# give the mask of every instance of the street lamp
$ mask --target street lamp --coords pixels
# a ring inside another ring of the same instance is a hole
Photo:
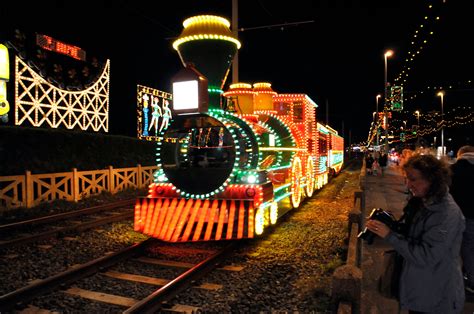
[[[417,131],[416,129],[417,133],[417,147],[419,144],[419,140],[420,124],[419,119],[420,115],[420,111],[418,109],[417,111],[415,111],[416,116],[417,114]]]
[[[441,91],[436,95],[441,97],[441,126],[442,124],[441,131],[441,138],[442,156],[446,155],[445,154],[444,143],[444,111],[443,107],[444,103],[444,92]]]
[[[387,58],[393,55],[393,51],[391,50],[387,50],[384,54],[384,62],[385,60],[384,66],[385,64],[384,71],[384,108],[385,128],[385,149],[387,153],[388,151],[388,128],[387,107],[388,90],[387,85]]]
[[[376,118],[375,122],[376,126],[376,145],[378,148],[379,144],[379,140],[378,123],[378,117],[379,119],[378,113],[378,109],[379,99],[380,99],[382,95],[381,94],[377,94],[379,95],[376,95]]]
[[[417,114],[417,126],[419,130],[419,120],[420,112],[417,110],[418,111],[415,111],[416,116]]]

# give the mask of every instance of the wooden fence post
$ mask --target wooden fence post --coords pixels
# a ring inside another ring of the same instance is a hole
[[[360,314],[361,299],[362,279],[362,271],[357,266],[351,265],[346,264],[337,268],[334,272],[332,278],[332,287],[331,300],[333,309],[333,313],[337,311],[337,306],[341,301],[350,302],[352,306],[352,314]]]
[[[142,186],[142,168],[140,164],[138,164],[137,167],[137,189],[140,189]]]
[[[34,188],[32,179],[31,175],[31,171],[28,171],[28,169],[25,173],[26,193],[26,206],[27,208],[31,208],[33,206],[34,192]]]
[[[72,182],[73,196],[73,200],[74,202],[78,202],[80,196],[79,189],[79,179],[77,171],[77,168],[73,168],[72,171]]]
[[[108,177],[109,185],[109,192],[113,194],[114,194],[114,190],[115,188],[114,183],[115,181],[113,167],[111,166],[109,166],[109,179]]]

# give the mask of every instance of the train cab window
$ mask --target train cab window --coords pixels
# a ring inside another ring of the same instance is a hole
[[[321,155],[327,154],[327,139],[323,138],[320,137],[319,140],[319,151]]]
[[[303,110],[303,104],[300,102],[295,102],[293,105],[293,121],[296,122],[303,122],[304,115]]]
[[[285,115],[290,114],[290,106],[291,104],[287,102],[278,102],[274,103],[274,110],[275,110],[279,113],[277,114],[281,114]]]

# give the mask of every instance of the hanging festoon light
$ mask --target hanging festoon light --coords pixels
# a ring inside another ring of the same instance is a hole
[[[401,85],[406,85],[408,80],[409,74],[413,68],[416,60],[421,54],[422,52],[428,45],[433,39],[434,31],[437,23],[441,20],[440,16],[436,15],[436,9],[439,7],[435,7],[432,3],[427,6],[427,12],[422,18],[422,22],[415,30],[411,38],[409,47],[407,53],[407,55],[404,60],[404,64],[401,68],[400,72],[394,80],[396,84]],[[444,4],[445,2],[441,3]]]

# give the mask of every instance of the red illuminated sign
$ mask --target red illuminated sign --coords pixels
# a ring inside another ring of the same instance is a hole
[[[86,52],[78,47],[61,42],[47,35],[37,34],[36,37],[36,41],[37,45],[47,50],[52,51],[66,55],[71,57],[75,59],[85,61],[86,59]]]

